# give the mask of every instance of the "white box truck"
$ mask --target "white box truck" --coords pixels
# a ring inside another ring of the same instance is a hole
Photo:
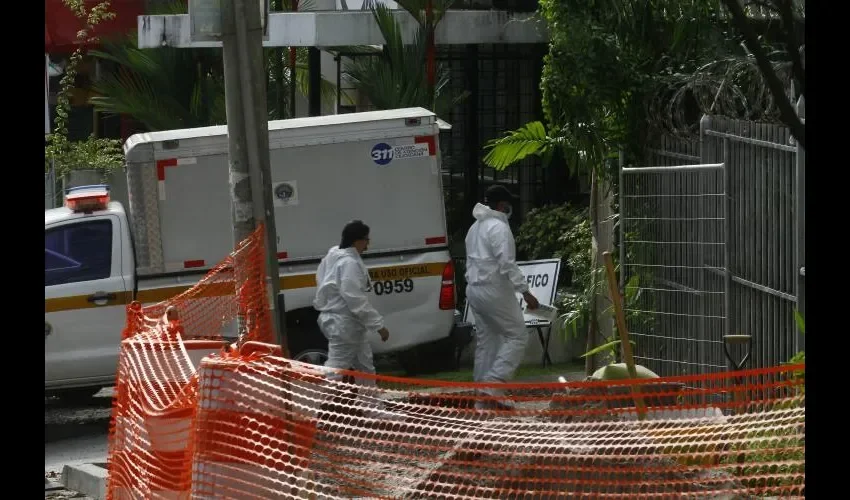
[[[404,352],[413,347],[450,338],[455,320],[454,269],[448,248],[440,170],[438,119],[432,112],[418,108],[272,121],[268,127],[280,269],[281,301],[284,305],[291,356],[316,363],[325,362],[327,342],[316,325],[317,312],[312,308],[317,265],[330,247],[338,244],[343,224],[359,218],[371,226],[371,249],[363,256],[370,273],[373,304],[384,316],[391,335],[388,343],[371,336],[375,354]],[[45,211],[45,391],[85,396],[114,383],[120,337],[125,319],[125,306],[134,299],[144,304],[158,303],[192,286],[233,249],[227,130],[224,126],[135,134],[125,142],[128,208],[113,200],[93,209],[70,206]]]

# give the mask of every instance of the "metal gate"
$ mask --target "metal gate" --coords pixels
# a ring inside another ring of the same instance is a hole
[[[728,271],[729,253],[728,188],[725,163],[635,168],[620,168],[620,239],[621,285],[626,301],[627,328],[634,345],[636,361],[663,376],[708,373],[727,369],[723,348],[723,337],[729,330],[729,289],[731,281]]]

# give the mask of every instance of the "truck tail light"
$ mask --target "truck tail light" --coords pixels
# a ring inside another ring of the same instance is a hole
[[[453,261],[449,260],[446,264],[442,272],[442,281],[440,293],[439,308],[442,310],[452,310],[456,307],[454,266]]]

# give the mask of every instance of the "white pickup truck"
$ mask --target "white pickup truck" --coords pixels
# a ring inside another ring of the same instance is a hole
[[[363,257],[370,271],[373,304],[385,317],[391,336],[385,344],[372,337],[375,354],[409,352],[409,348],[451,338],[455,317],[454,269],[448,250],[440,167],[438,118],[431,112],[418,108],[273,121],[269,123],[270,160],[274,195],[282,303],[285,307],[290,353],[296,358],[320,364],[325,360],[327,342],[316,326],[317,313],[311,306],[315,291],[315,270],[330,246],[338,244],[344,223],[360,218],[371,227],[371,248]],[[45,211],[45,392],[84,396],[114,383],[120,337],[125,320],[125,306],[134,299],[146,304],[160,302],[190,287],[235,247],[232,236],[227,127],[212,127],[137,134],[125,141],[128,205],[102,198],[97,206],[80,207],[68,202],[65,207]]]

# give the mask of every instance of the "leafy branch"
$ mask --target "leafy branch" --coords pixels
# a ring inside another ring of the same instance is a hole
[[[564,146],[564,137],[548,134],[543,124],[539,121],[534,121],[526,124],[516,130],[507,132],[504,137],[489,140],[485,146],[485,150],[489,150],[483,161],[489,166],[498,170],[502,170],[514,163],[522,160],[529,156],[541,156],[544,168],[550,164],[553,156],[557,149]]]
[[[54,131],[47,136],[45,151],[45,171],[49,170],[52,161],[58,175],[65,175],[72,169],[87,168],[98,169],[106,174],[120,167],[123,161],[119,140],[97,139],[93,137],[81,143],[73,143],[68,139],[72,91],[76,80],[79,64],[82,60],[85,46],[95,40],[91,35],[95,27],[101,23],[115,18],[115,13],[110,11],[110,0],[104,0],[87,11],[84,0],[63,0],[63,4],[79,19],[84,22],[84,26],[77,34],[76,40],[79,46],[73,53],[66,66],[57,94],[56,117],[54,121]]]

